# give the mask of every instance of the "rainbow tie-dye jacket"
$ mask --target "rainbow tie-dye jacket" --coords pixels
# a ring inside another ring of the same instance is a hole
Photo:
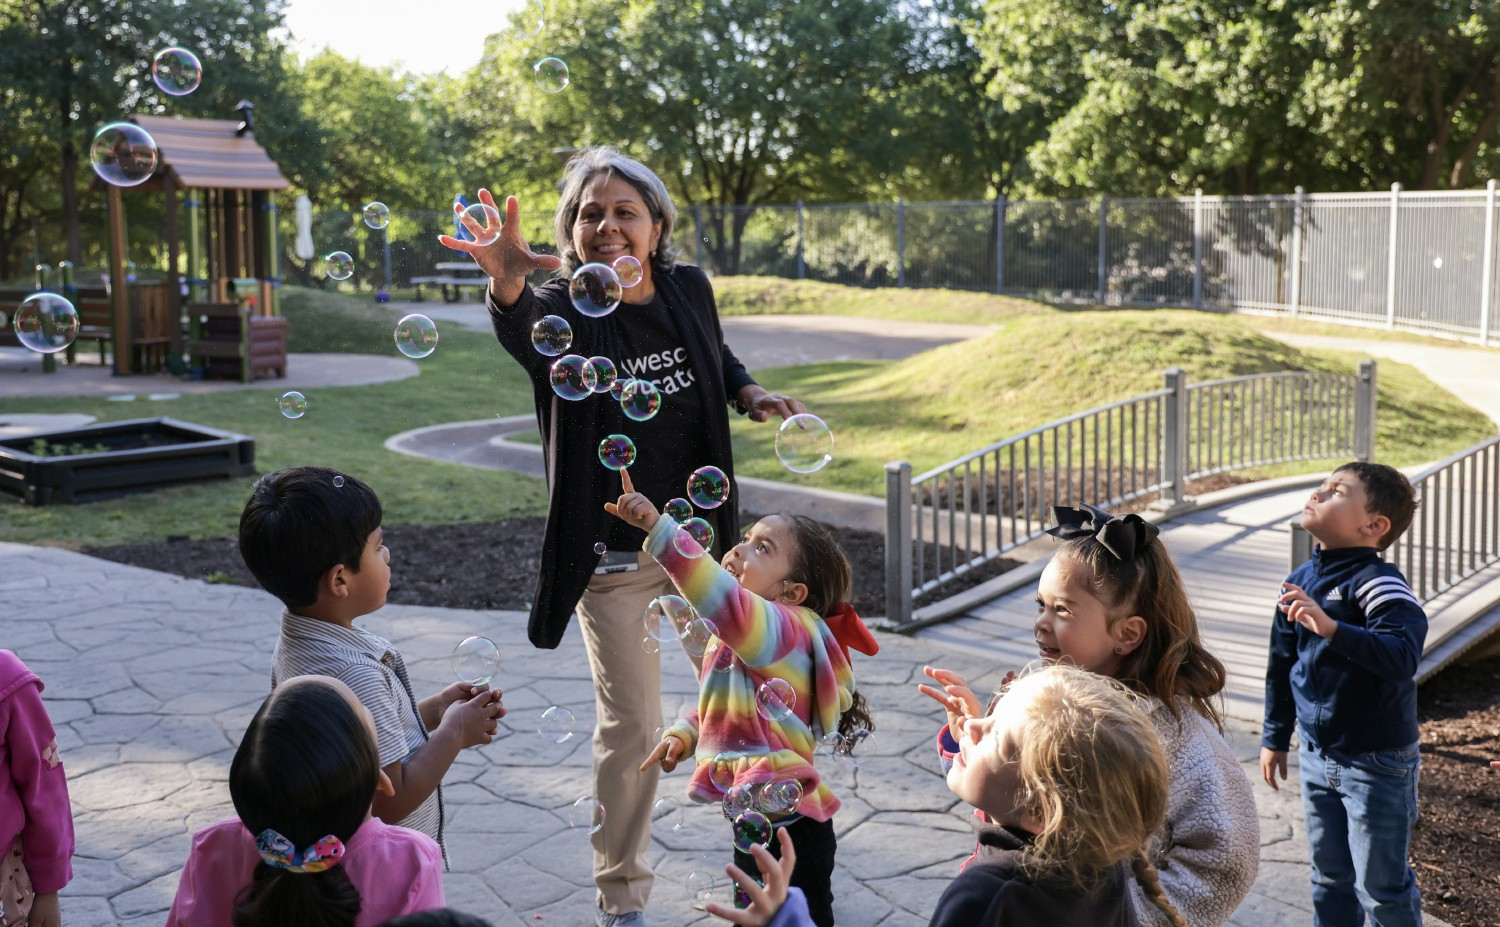
[[[685,599],[718,630],[702,658],[698,710],[670,725],[665,734],[679,738],[694,755],[695,765],[687,792],[692,801],[720,803],[726,791],[713,782],[715,758],[732,750],[744,758],[734,763],[733,785],[758,784],[796,778],[804,789],[796,812],[818,821],[830,820],[840,804],[812,765],[819,735],[837,730],[840,714],[851,706],[855,683],[852,667],[826,623],[811,609],[771,602],[741,587],[710,555],[685,557],[672,542],[678,523],[663,514],[646,539],[644,549],[663,566]],[[756,692],[763,683],[776,677],[788,682],[797,694],[792,712],[781,720],[766,718],[757,710]],[[682,545],[690,551],[702,550],[688,539]]]

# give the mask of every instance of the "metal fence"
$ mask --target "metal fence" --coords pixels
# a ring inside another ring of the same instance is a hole
[[[1344,323],[1404,329],[1489,343],[1500,336],[1500,319],[1494,307],[1500,280],[1496,185],[1492,180],[1483,191],[1417,192],[1305,194],[1271,196],[1085,200],[758,206],[693,206],[684,218],[696,231],[686,255],[716,273],[770,275],[862,286],[947,287],[1116,305],[1258,310]]]
[[[1401,568],[1418,598],[1426,603],[1488,567],[1500,562],[1500,436],[1480,443],[1426,469],[1411,480],[1420,503],[1410,528],[1387,552],[1387,558]]]
[[[1182,369],[1167,370],[1163,389],[1071,415],[985,447],[913,477],[909,463],[895,462],[886,465],[886,595],[888,620],[898,627],[912,623],[914,599],[1044,534],[1053,506],[1087,502],[1107,509],[1148,500],[1168,512],[1184,507],[1187,481],[1216,473],[1299,460],[1373,456],[1376,362],[1365,360],[1356,376],[1301,372],[1249,376],[1190,385]]]

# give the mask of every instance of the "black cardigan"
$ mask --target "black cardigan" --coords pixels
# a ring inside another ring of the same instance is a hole
[[[1032,835],[975,819],[973,823],[978,840],[976,854],[940,897],[929,927],[1008,927],[1012,925],[1045,925],[1049,927],[1139,927],[1127,890],[1128,864],[1120,863],[1101,886],[1088,893],[1063,880],[1032,880],[1020,869],[1019,860]]]
[[[555,359],[538,353],[531,340],[531,325],[546,314],[561,316],[571,324],[575,337],[568,353],[620,358],[622,348],[614,331],[617,322],[584,316],[573,308],[567,292],[568,279],[560,276],[534,289],[527,284],[515,306],[501,307],[487,294],[487,304],[497,339],[529,376],[541,435],[549,496],[549,507],[528,633],[534,646],[556,649],[598,562],[592,545],[607,535],[612,517],[602,507],[620,494],[619,476],[597,462],[598,440],[620,427],[607,424],[624,418],[606,394],[575,401],[563,400],[552,391],[549,371]],[[693,265],[677,264],[669,273],[653,275],[657,292],[678,326],[707,419],[702,422],[710,458],[693,465],[717,465],[733,478],[728,405],[752,379],[723,341],[713,291],[705,273]],[[737,504],[732,496],[729,503],[701,514],[710,520],[719,539],[738,538]],[[629,313],[633,307],[622,303],[615,313]]]

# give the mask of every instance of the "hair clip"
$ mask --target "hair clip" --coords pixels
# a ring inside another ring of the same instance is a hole
[[[1136,514],[1112,515],[1093,506],[1083,504],[1076,507],[1054,506],[1053,511],[1057,526],[1046,530],[1047,534],[1066,541],[1088,538],[1096,540],[1118,560],[1133,561],[1141,551],[1159,535],[1159,528]]]
[[[256,836],[256,845],[262,860],[269,866],[291,872],[306,873],[321,872],[338,864],[345,852],[345,845],[335,835],[327,835],[299,853],[291,841],[273,829],[267,828]]]

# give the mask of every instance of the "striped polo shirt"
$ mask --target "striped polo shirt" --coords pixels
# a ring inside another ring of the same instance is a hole
[[[272,658],[272,688],[283,680],[309,674],[334,677],[346,683],[373,716],[377,736],[377,746],[381,767],[406,760],[429,740],[401,654],[389,641],[358,627],[345,628],[333,623],[304,617],[284,609],[280,636]],[[425,833],[442,844],[443,814],[441,785],[406,818],[394,823]]]

